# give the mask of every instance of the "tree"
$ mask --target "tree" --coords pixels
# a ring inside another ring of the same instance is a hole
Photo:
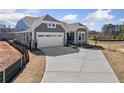
[[[116,39],[116,35],[114,35],[113,37],[114,41]]]
[[[97,46],[98,37],[95,35],[94,35],[93,39],[95,42],[95,46]]]
[[[102,28],[102,32],[105,34],[112,34],[115,28],[115,25],[111,24],[104,24]]]

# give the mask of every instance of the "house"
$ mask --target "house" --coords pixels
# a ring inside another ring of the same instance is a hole
[[[13,40],[14,38],[14,33],[15,29],[11,28],[0,28],[0,40]]]
[[[27,16],[19,20],[16,25],[15,30],[16,30],[15,39],[16,39],[23,44],[29,47],[34,48],[48,47],[57,46],[63,46],[70,42],[74,43],[74,44],[82,42],[87,42],[87,31],[88,31],[87,27],[81,24],[82,23],[78,23],[70,24],[64,23],[48,15],[44,15],[46,16],[38,17],[33,17]]]

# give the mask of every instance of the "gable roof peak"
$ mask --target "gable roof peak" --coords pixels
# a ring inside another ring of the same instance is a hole
[[[50,17],[52,17],[48,14],[44,15]]]
[[[60,21],[47,14],[43,16],[43,20],[47,21],[51,21],[60,22]]]

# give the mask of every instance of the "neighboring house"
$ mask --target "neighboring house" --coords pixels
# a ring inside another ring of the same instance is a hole
[[[0,28],[0,40],[13,40],[14,38],[14,32],[15,30],[11,28]]]
[[[70,25],[57,20],[54,18],[48,15],[44,15],[46,16],[38,17],[33,17],[27,16],[18,21],[16,26],[15,29],[16,30],[15,39],[16,39],[21,42],[21,43],[30,47],[31,45],[31,48],[51,47],[54,46],[63,46],[70,42],[70,39],[74,39],[74,44],[82,42],[87,42],[87,31],[88,31],[87,27],[79,23],[74,24],[70,24]],[[74,33],[74,36],[71,37],[70,33]]]
[[[5,32],[0,32],[0,40],[13,40],[14,38],[14,32],[9,32],[3,33]]]

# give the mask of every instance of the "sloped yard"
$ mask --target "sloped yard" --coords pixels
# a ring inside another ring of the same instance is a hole
[[[106,58],[114,71],[118,78],[121,83],[124,83],[124,52],[120,51],[120,49],[124,49],[124,42],[123,41],[119,42],[121,41],[115,42],[105,42],[101,41],[103,42],[98,42],[97,46],[98,45],[99,45],[105,48],[105,50],[102,50]],[[90,41],[90,44],[94,44],[94,42],[92,41]]]
[[[16,50],[16,49],[11,46],[6,42],[2,41],[0,41],[0,71],[2,71],[9,67],[9,66],[13,64],[20,58],[22,54]]]
[[[46,64],[46,60],[45,56],[41,54],[37,54],[38,51],[39,53],[38,49],[37,52],[36,50],[34,55],[34,53],[29,51],[29,57],[30,61],[29,62],[24,69],[19,75],[13,82],[14,83],[39,83],[41,81],[45,71]]]
[[[15,83],[36,83],[40,82],[44,74],[46,65],[46,59],[44,55],[38,53],[40,52],[42,52],[38,50],[36,51],[29,51],[29,57],[30,61],[28,63],[25,67],[15,78],[12,82]],[[22,55],[20,52],[11,46],[6,42],[4,41],[0,41],[0,71],[3,71],[16,62]]]

